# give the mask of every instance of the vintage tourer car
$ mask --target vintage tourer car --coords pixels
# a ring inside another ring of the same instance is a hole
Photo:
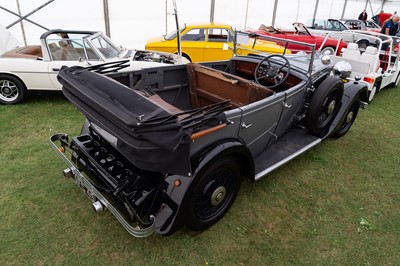
[[[284,39],[288,39],[304,43],[316,44],[316,49],[320,49],[323,55],[324,54],[332,55],[336,49],[336,45],[340,45],[337,50],[340,51],[348,45],[342,41],[338,43],[338,41],[334,39],[325,39],[325,37],[319,35],[315,35],[311,34],[307,28],[301,23],[292,23],[294,29],[277,29],[271,26],[266,26],[262,24],[255,32],[261,35],[273,36]],[[306,47],[302,44],[297,44],[293,42],[288,44],[287,48],[293,53],[301,51],[311,52],[310,48]],[[249,30],[250,32],[254,32],[254,30]],[[320,46],[324,43],[323,47]]]
[[[219,221],[233,204],[243,177],[255,181],[330,137],[340,137],[346,134],[355,120],[360,107],[366,107],[367,93],[365,85],[357,82],[344,83],[340,77],[331,76],[332,67],[329,56],[312,53],[236,56],[228,60],[161,67],[103,75],[95,73],[97,66],[91,68],[75,67],[66,68],[60,71],[59,79],[63,86],[63,93],[87,118],[80,135],[70,138],[63,132],[50,137],[52,146],[69,166],[63,171],[65,177],[72,177],[91,199],[95,210],[100,211],[106,208],[111,211],[129,233],[138,237],[145,237],[154,231],[164,235],[171,234],[184,225],[193,230],[204,230]],[[234,39],[246,42],[247,32],[237,32],[240,37]],[[314,50],[313,45],[303,44]],[[101,71],[109,71],[103,65]]]
[[[190,61],[193,62],[200,62],[222,60],[230,59],[234,53],[233,49],[223,49],[224,45],[229,45],[233,47],[234,31],[231,25],[220,23],[193,23],[191,24],[185,24],[179,29],[181,40],[182,55]],[[242,43],[237,47],[236,54],[243,55],[247,55],[256,51],[260,54],[260,52],[273,54],[290,53],[289,49],[287,49],[271,41],[260,40],[256,41],[254,38],[250,38],[247,43]],[[168,34],[158,37],[152,38],[148,40],[145,46],[145,50],[150,50],[161,51],[169,53],[178,53],[177,42],[177,31],[175,30]]]
[[[151,67],[163,64],[176,64],[181,62],[178,56],[159,52],[127,49],[121,47],[113,43],[106,35],[101,32],[87,31],[77,31],[56,29],[48,31],[41,35],[40,40],[40,45],[19,46],[0,54],[0,103],[7,104],[15,104],[21,102],[27,95],[27,90],[61,90],[61,85],[57,79],[57,75],[62,65],[72,66],[75,65],[85,66],[127,59],[129,60],[129,67],[131,70]],[[185,58],[182,62],[188,62]]]
[[[386,87],[396,87],[400,81],[399,53],[398,48],[399,38],[371,31],[355,30],[346,30],[346,31],[328,34],[326,38],[333,38],[339,40],[350,40],[346,49],[342,49],[340,54],[337,52],[335,56],[330,56],[334,66],[334,71],[345,80],[359,81],[366,84],[368,88],[368,102],[372,101],[376,94]]]

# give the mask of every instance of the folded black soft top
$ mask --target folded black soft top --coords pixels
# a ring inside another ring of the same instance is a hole
[[[117,149],[129,160],[141,169],[166,173],[186,174],[191,172],[189,155],[190,149],[191,133],[190,129],[184,129],[177,116],[168,112],[142,94],[108,77],[77,66],[62,69],[57,78],[63,86],[62,90],[65,95],[85,116],[89,121],[94,123],[117,138]]]

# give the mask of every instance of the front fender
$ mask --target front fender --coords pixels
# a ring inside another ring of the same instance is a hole
[[[334,133],[339,127],[343,122],[348,112],[352,102],[356,97],[360,97],[360,101],[362,102],[361,107],[366,108],[368,100],[368,89],[366,85],[358,82],[349,82],[344,84],[344,92],[340,108],[328,131],[322,138],[324,139],[328,137]]]

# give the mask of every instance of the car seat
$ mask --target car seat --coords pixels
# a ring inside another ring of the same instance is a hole
[[[363,54],[361,55],[360,60],[362,61],[370,64],[370,71],[368,72],[375,72],[378,71],[380,59],[379,61],[379,56],[377,55],[378,51],[376,47],[368,46]]]
[[[342,49],[342,57],[345,58],[350,59],[359,60],[361,56],[361,54],[356,43],[349,43],[346,49]]]

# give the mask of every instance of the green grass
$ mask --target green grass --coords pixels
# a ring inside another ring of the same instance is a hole
[[[144,239],[132,238],[108,211],[98,215],[92,211],[90,201],[72,181],[63,179],[61,172],[66,166],[51,148],[48,140],[49,136],[57,132],[67,132],[71,135],[78,134],[84,118],[61,94],[33,95],[23,104],[12,106],[0,105],[0,265],[168,265],[400,265],[400,163],[399,159],[400,121],[400,89],[386,89],[377,95],[372,104],[365,110],[361,110],[355,124],[347,135],[338,140],[330,139],[272,173],[267,177],[255,183],[245,181],[232,208],[222,220],[208,230],[201,233],[194,233],[184,228],[168,238],[156,234]]]

